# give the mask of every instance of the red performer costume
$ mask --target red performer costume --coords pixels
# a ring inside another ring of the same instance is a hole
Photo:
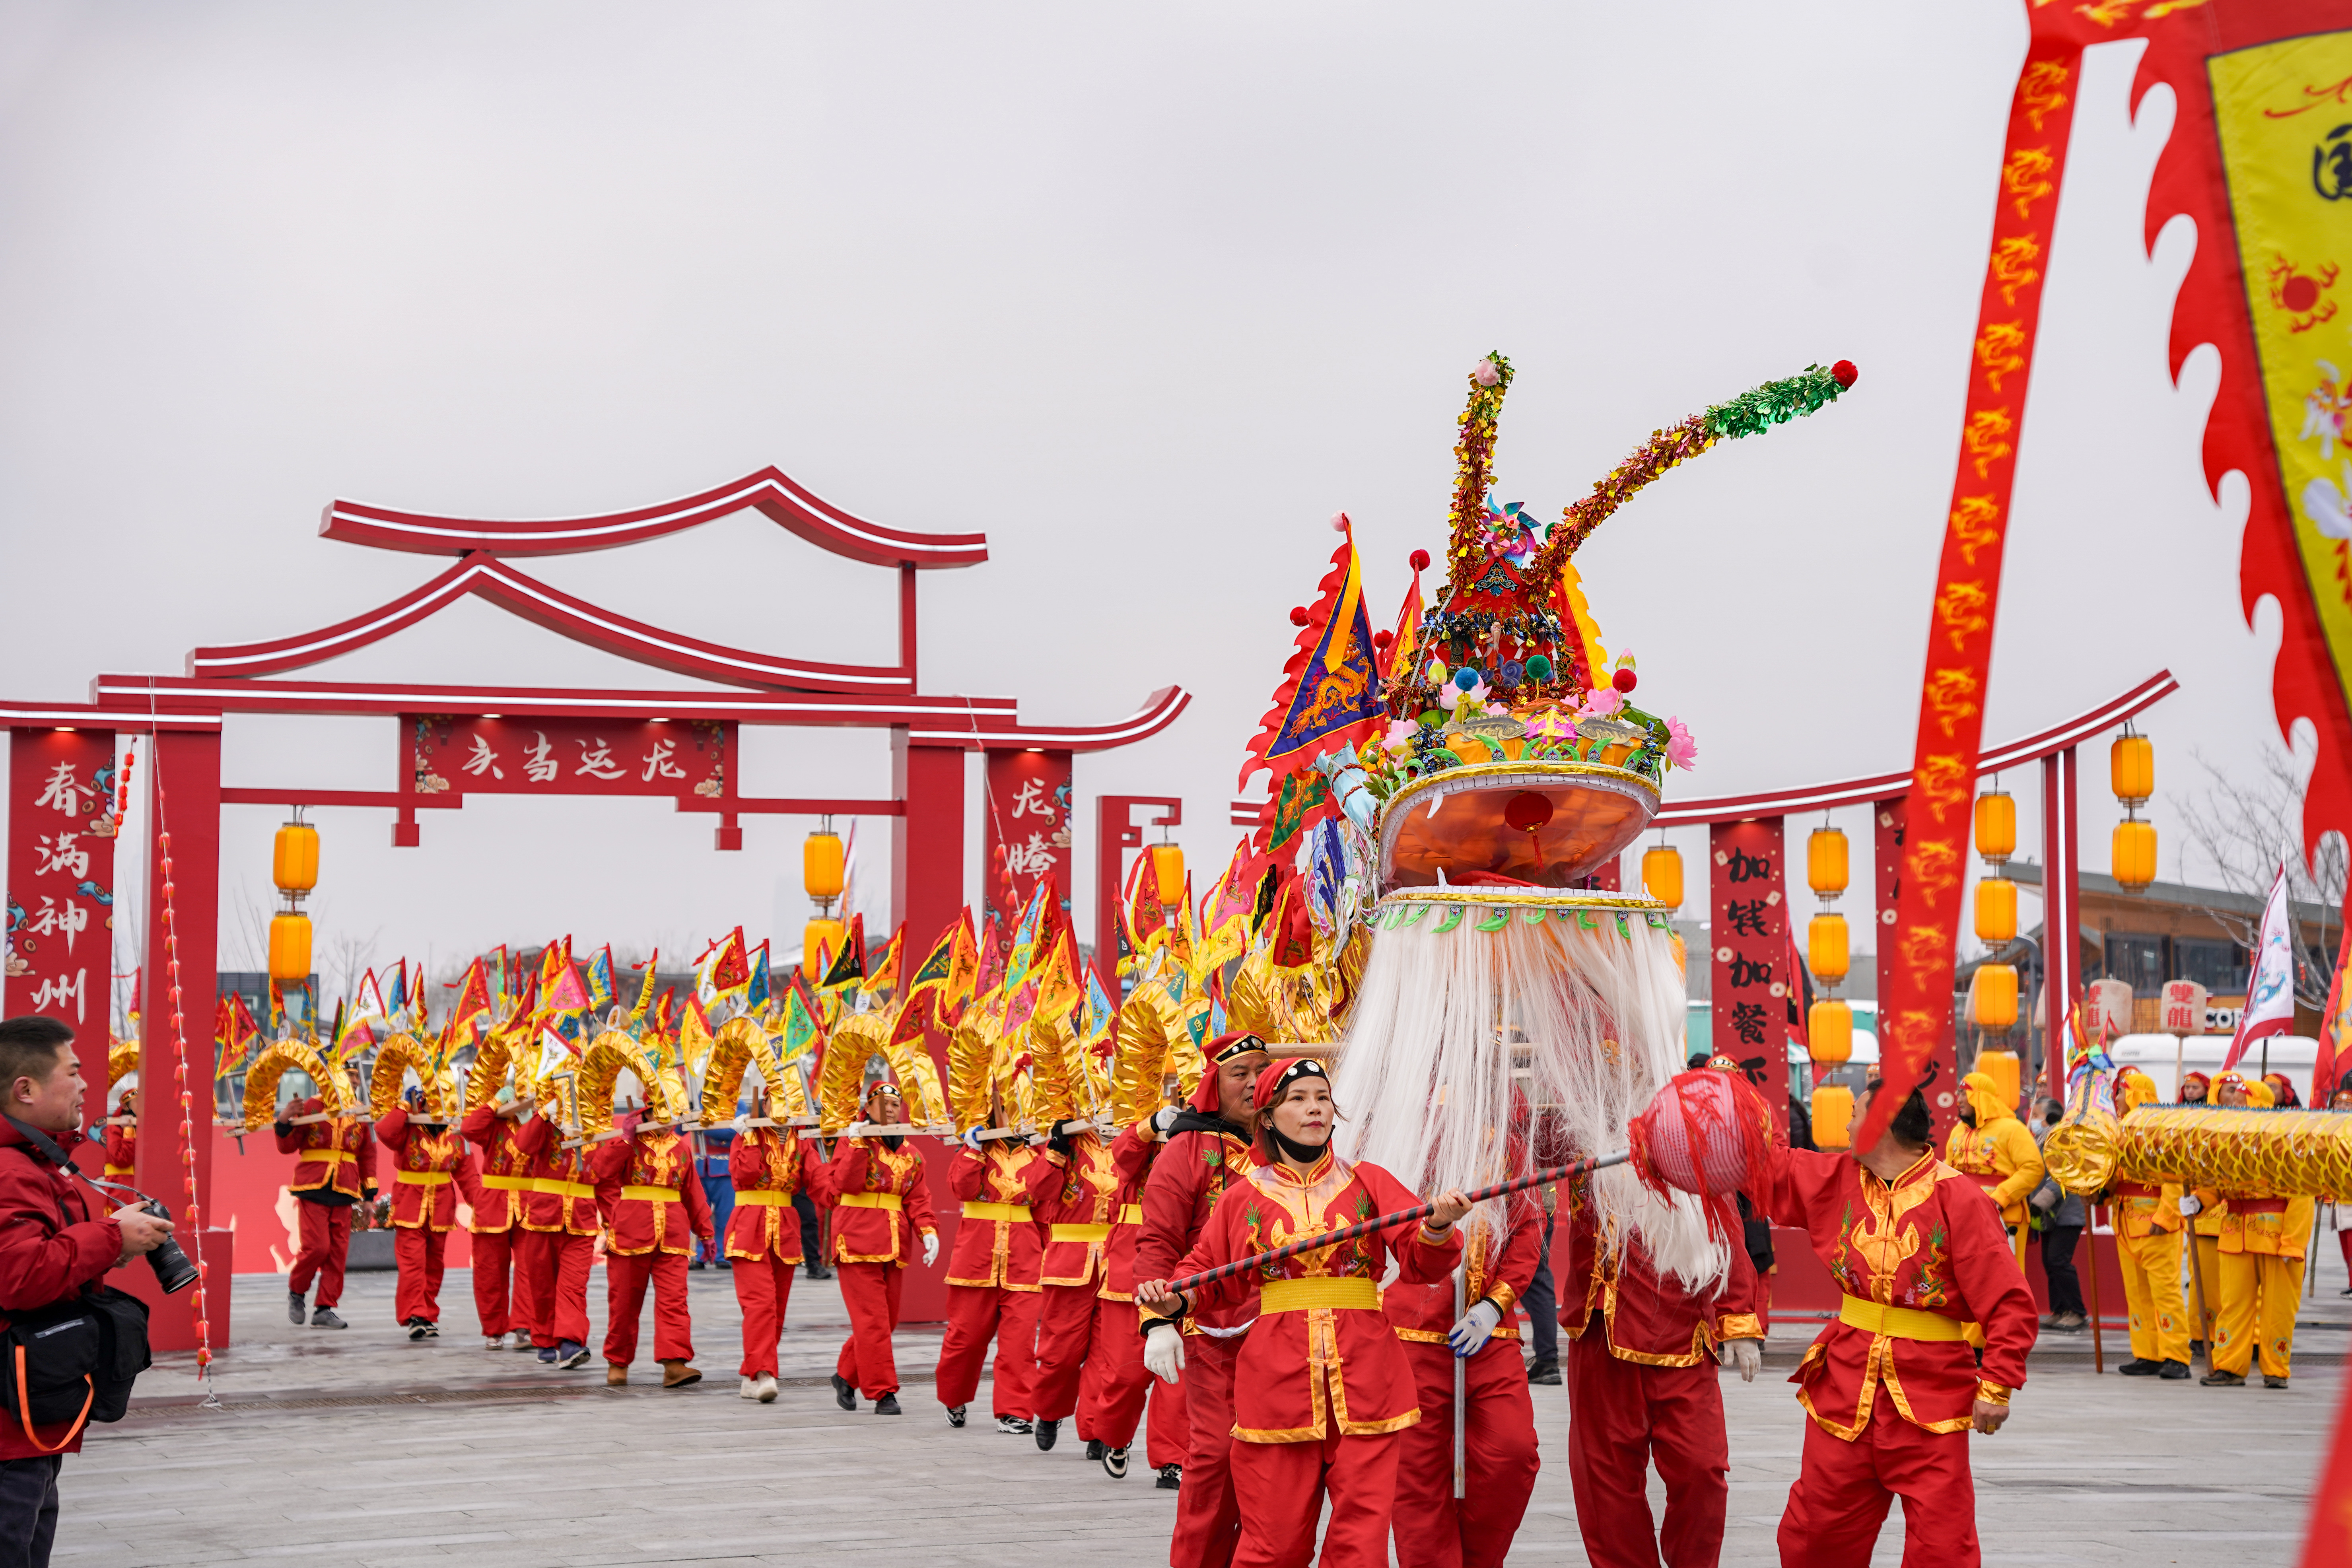
[[[278,1152],[299,1156],[289,1187],[298,1200],[299,1247],[289,1280],[289,1320],[302,1323],[304,1298],[315,1279],[318,1288],[310,1326],[337,1329],[347,1326],[332,1310],[343,1286],[353,1203],[373,1200],[376,1188],[374,1143],[370,1124],[363,1119],[340,1115],[324,1121],[293,1125],[294,1119],[319,1113],[323,1100],[314,1096],[291,1103],[273,1126]]]
[[[520,1225],[513,1233],[517,1301],[527,1315],[517,1333],[527,1333],[541,1362],[569,1368],[583,1365],[590,1357],[587,1289],[600,1223],[595,1174],[585,1149],[566,1146],[552,1121],[542,1114],[521,1124],[514,1134],[514,1146],[525,1158],[529,1184],[519,1196]]]
[[[1804,1227],[1816,1252],[1845,1293],[1843,1311],[1810,1346],[1793,1379],[1808,1416],[1800,1478],[1790,1491],[1779,1532],[1782,1563],[1814,1568],[1864,1568],[1893,1497],[1906,1500],[1906,1568],[1979,1563],[1969,1431],[1997,1429],[2012,1391],[2022,1384],[2038,1323],[2035,1306],[1993,1203],[1984,1191],[1926,1149],[1927,1115],[1916,1092],[1870,1157],[1898,1173],[1884,1178],[1855,1155],[1771,1148],[1769,1214],[1779,1223]],[[1982,1332],[1981,1356],[1969,1342],[1971,1324]]]
[[[1509,1199],[1509,1234],[1497,1251],[1485,1227],[1475,1221],[1464,1227],[1466,1260],[1461,1309],[1452,1279],[1432,1284],[1396,1283],[1384,1291],[1382,1304],[1411,1367],[1422,1419],[1401,1434],[1393,1526],[1397,1560],[1402,1568],[1494,1568],[1504,1562],[1526,1509],[1539,1468],[1531,1395],[1513,1309],[1532,1282],[1540,1260],[1545,1215],[1539,1204],[1522,1192]],[[1463,1439],[1466,1475],[1463,1498],[1454,1497],[1456,1347],[1449,1336],[1467,1343],[1479,1337],[1465,1312],[1481,1301],[1492,1302],[1496,1318],[1489,1335],[1475,1344],[1461,1368],[1467,1406]]]
[[[1191,1293],[1194,1308],[1228,1305],[1256,1292],[1259,1314],[1241,1344],[1234,1381],[1233,1473],[1242,1521],[1234,1568],[1307,1568],[1327,1491],[1333,1510],[1318,1561],[1326,1568],[1384,1568],[1401,1455],[1397,1435],[1420,1421],[1412,1367],[1381,1305],[1380,1285],[1392,1256],[1405,1285],[1445,1285],[1464,1250],[1449,1222],[1435,1232],[1417,1222],[1275,1261],[1210,1282]],[[1323,1149],[1304,1171],[1275,1156],[1271,1121],[1261,1124],[1258,1164],[1226,1192],[1179,1271],[1188,1275],[1419,1202],[1415,1194],[1377,1164],[1350,1164]],[[1269,1067],[1260,1077],[1255,1100],[1263,1111],[1283,1100],[1295,1082],[1320,1083],[1324,1068],[1310,1058],[1293,1058]]]
[[[455,1223],[457,1202],[454,1177],[461,1154],[459,1139],[444,1125],[428,1125],[413,1119],[411,1106],[396,1106],[376,1123],[375,1137],[389,1156],[393,1175],[391,1226],[394,1229],[397,1274],[395,1317],[415,1340],[437,1336],[438,1291],[443,1277],[447,1233]]]
[[[511,1103],[481,1105],[464,1114],[459,1131],[480,1151],[480,1168],[476,1179],[481,1190],[469,1223],[473,1289],[482,1332],[489,1349],[501,1349],[510,1330],[524,1328],[516,1337],[516,1348],[528,1348],[527,1332],[533,1310],[528,1300],[518,1300],[529,1287],[516,1264],[515,1243],[520,1231],[520,1195],[530,1189],[530,1157],[519,1148],[518,1106]]]
[[[1711,1568],[1719,1559],[1727,1514],[1728,1448],[1717,1368],[1717,1345],[1729,1340],[1762,1341],[1763,1328],[1756,1309],[1756,1277],[1735,1215],[1727,1209],[1718,1230],[1728,1238],[1729,1276],[1705,1293],[1693,1291],[1674,1273],[1661,1273],[1639,1235],[1602,1235],[1585,1180],[1569,1187],[1569,1265],[1561,1279],[1559,1322],[1569,1331],[1570,1475],[1586,1556],[1599,1568]],[[1646,1497],[1646,1472],[1654,1462],[1666,1490],[1664,1527],[1654,1529]]]
[[[898,1134],[840,1139],[825,1174],[824,1192],[835,1206],[832,1227],[837,1271],[852,1326],[831,1378],[838,1405],[854,1410],[859,1391],[874,1400],[877,1414],[898,1414],[898,1380],[891,1335],[898,1321],[903,1279],[919,1235],[927,1264],[937,1251],[937,1229],[921,1152]],[[869,1121],[888,1102],[887,1113],[895,1121],[898,1096],[894,1086],[877,1083],[867,1100]]]
[[[130,1182],[135,1175],[135,1152],[137,1138],[135,1090],[125,1089],[118,1100],[115,1110],[117,1119],[128,1119],[120,1122],[111,1121],[104,1128],[103,1147],[103,1176],[109,1180]]]
[[[786,1128],[750,1127],[740,1130],[730,1150],[730,1173],[735,1198],[725,1237],[724,1256],[730,1260],[734,1289],[742,1314],[743,1359],[740,1370],[742,1396],[770,1403],[775,1399],[778,1351],[795,1268],[804,1261],[798,1214],[792,1203],[795,1191],[821,1192],[824,1171],[814,1141]]]
[[[1001,1424],[1013,1423],[1024,1432],[1034,1407],[1035,1345],[1041,1294],[1039,1276],[1041,1237],[1027,1199],[1024,1173],[1039,1156],[1018,1140],[1000,1140],[957,1151],[950,1173],[950,1188],[963,1203],[947,1273],[949,1319],[937,1365],[937,1394],[954,1425],[962,1425],[964,1408],[977,1391],[982,1365],[992,1339],[997,1343],[991,1407]],[[1040,1428],[1040,1447],[1051,1447],[1052,1430]]]
[[[695,1170],[688,1140],[668,1129],[644,1131],[633,1126],[619,1138],[597,1147],[589,1160],[607,1234],[608,1326],[604,1346],[608,1384],[625,1384],[637,1347],[641,1312],[649,1284],[655,1295],[655,1359],[664,1366],[664,1388],[682,1387],[699,1381],[700,1372],[688,1364],[693,1356],[687,1290],[687,1261],[696,1239],[713,1239],[712,1213]]]
[[[1035,1415],[1041,1424],[1040,1447],[1051,1447],[1042,1426],[1076,1415],[1078,1438],[1104,1445],[1106,1468],[1119,1477],[1150,1387],[1133,1299],[1135,1242],[1141,1225],[1135,1194],[1153,1148],[1129,1129],[1108,1146],[1091,1130],[1056,1140],[1029,1166],[1026,1181],[1033,1209],[1049,1229],[1038,1276],[1043,1288],[1036,1347]]]

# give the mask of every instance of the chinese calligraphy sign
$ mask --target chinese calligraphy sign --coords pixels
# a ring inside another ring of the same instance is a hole
[[[727,798],[734,726],[698,721],[664,721],[409,716],[403,722],[410,788],[421,795],[457,794],[584,795]]]
[[[1713,1051],[1741,1064],[1749,1079],[1785,1121],[1789,1089],[1787,1058],[1790,1001],[1790,952],[1781,818],[1719,824],[1710,829],[1710,918],[1708,934]]]
[[[985,895],[998,917],[998,931],[1010,933],[1039,883],[1050,879],[1066,910],[1072,883],[1071,753],[1058,751],[991,751],[987,752],[987,788],[983,811],[987,860]]]
[[[0,1006],[9,1015],[37,1013],[53,1016],[75,1027],[99,1030],[100,1048],[111,1021],[113,854],[119,825],[112,813],[116,761],[112,731],[14,730],[11,751],[5,977],[0,977]]]

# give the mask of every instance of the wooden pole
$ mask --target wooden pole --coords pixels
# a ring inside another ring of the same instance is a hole
[[[2097,1277],[2098,1262],[2095,1244],[2097,1208],[2094,1206],[2088,1211],[2092,1224],[2086,1228],[2090,1313],[2095,1358],[2095,1374],[2104,1374],[2103,1342]]]

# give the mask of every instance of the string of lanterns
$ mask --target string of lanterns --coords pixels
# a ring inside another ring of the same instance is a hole
[[[273,846],[272,879],[285,900],[285,908],[272,917],[268,935],[268,972],[271,979],[280,984],[306,982],[311,973],[312,929],[310,918],[300,909],[301,900],[316,887],[319,858],[319,838],[316,829],[301,821],[301,807],[296,806],[293,820],[277,830]]]
[[[1980,795],[1975,802],[1973,827],[1976,852],[1992,872],[1978,883],[1973,902],[1974,934],[1990,947],[2001,947],[2015,940],[2017,926],[2017,886],[2006,875],[2006,867],[2016,849],[2016,810],[2013,797],[1997,788]],[[1970,982],[1969,1018],[1981,1030],[2004,1035],[2018,1024],[2021,985],[2017,966],[2005,963],[1979,963]]]
[[[812,981],[822,979],[821,965],[826,955],[838,953],[845,938],[845,923],[835,915],[833,902],[843,895],[845,884],[845,853],[843,841],[831,828],[828,817],[824,826],[803,840],[803,880],[805,892],[819,905],[819,912],[804,922],[803,971]]]
[[[2115,826],[2111,841],[2111,874],[2125,890],[2138,893],[2153,883],[2157,875],[2158,835],[2154,824],[2138,818],[2137,812],[2153,795],[2153,746],[2148,737],[2136,732],[2126,724],[2124,733],[2112,743],[2110,751],[2111,789],[2126,811],[2126,819]]]
[[[1817,1082],[1823,1072],[1850,1061],[1853,1051],[1853,1011],[1850,1004],[1835,994],[1850,972],[1851,942],[1845,916],[1833,907],[1850,883],[1850,858],[1847,836],[1840,829],[1825,825],[1810,835],[1807,849],[1808,885],[1825,908],[1812,916],[1808,924],[1807,958],[1814,979],[1825,993],[1811,1005],[1807,1020],[1807,1040],[1816,1079],[1811,1106],[1815,1143],[1823,1148],[1843,1148],[1853,1109],[1853,1093],[1846,1086]]]

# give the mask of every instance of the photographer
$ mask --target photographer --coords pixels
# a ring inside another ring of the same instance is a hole
[[[50,1016],[24,1016],[0,1021],[0,1314],[24,1314],[70,1299],[115,1268],[162,1245],[174,1226],[130,1205],[105,1217],[93,1217],[84,1193],[25,1131],[31,1128],[68,1154],[84,1141],[80,1127],[85,1086],[70,1028]],[[0,1426],[0,1568],[37,1567],[48,1562],[58,1508],[57,1479],[63,1454],[79,1450],[79,1433],[64,1437],[71,1424],[26,1429],[14,1420]]]

